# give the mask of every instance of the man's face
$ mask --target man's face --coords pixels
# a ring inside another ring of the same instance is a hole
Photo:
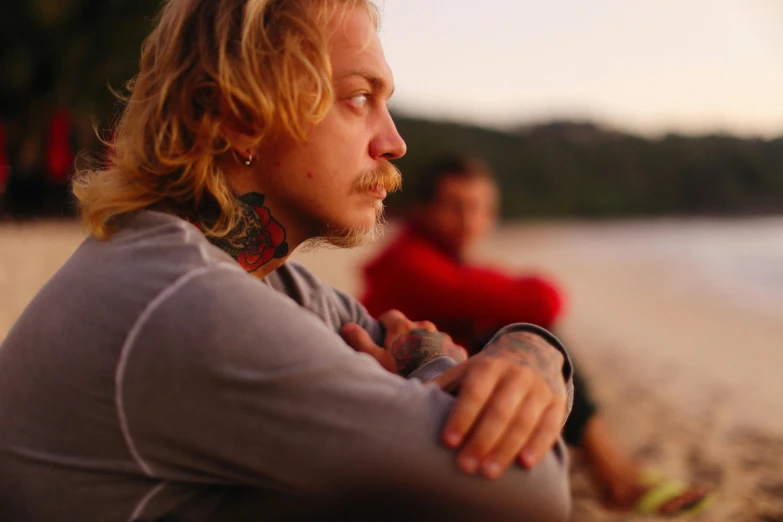
[[[304,143],[290,139],[260,148],[258,172],[263,178],[264,189],[276,213],[287,226],[289,234],[301,235],[300,240],[321,236],[340,246],[352,246],[377,224],[387,192],[399,188],[399,172],[388,161],[405,155],[406,147],[393,122],[386,105],[393,89],[393,77],[385,58],[377,33],[366,13],[357,9],[348,12],[340,23],[332,23],[334,32],[330,42],[330,55],[333,75],[334,103],[324,120],[311,127]]]
[[[482,176],[467,177],[447,176],[438,181],[434,200],[423,207],[422,217],[424,225],[448,248],[457,254],[462,254],[491,230],[496,220],[498,193],[494,181]]]

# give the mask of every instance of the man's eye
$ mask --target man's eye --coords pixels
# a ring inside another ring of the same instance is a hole
[[[350,104],[357,108],[364,108],[367,104],[368,100],[368,96],[365,94],[361,94],[351,97],[349,100]]]

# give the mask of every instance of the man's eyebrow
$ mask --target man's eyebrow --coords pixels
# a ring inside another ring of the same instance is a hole
[[[347,72],[339,77],[338,80],[343,80],[352,77],[358,76],[366,80],[373,88],[373,90],[380,91],[389,91],[388,97],[390,97],[394,94],[395,86],[390,84],[383,78],[367,70],[361,69],[355,69]]]

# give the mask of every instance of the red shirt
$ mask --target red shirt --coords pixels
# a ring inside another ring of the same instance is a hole
[[[413,320],[429,320],[469,350],[480,348],[499,327],[516,322],[528,322],[550,329],[564,308],[561,294],[552,282],[536,276],[515,277],[496,270],[464,264],[458,259],[442,250],[422,234],[408,228],[376,258],[364,268],[365,292],[362,300],[370,313],[376,316],[392,308],[398,309]]]

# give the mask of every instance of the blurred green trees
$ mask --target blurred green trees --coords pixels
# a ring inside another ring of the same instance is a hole
[[[107,86],[119,89],[137,70],[141,43],[150,26],[160,0],[13,0],[4,4],[0,16],[0,66],[3,73],[0,77],[0,116],[5,120],[15,120],[33,117],[56,106],[104,115],[110,112],[115,100]]]
[[[504,211],[508,217],[553,216],[605,217],[630,215],[783,213],[783,140],[744,139],[728,136],[687,137],[671,135],[655,140],[600,128],[589,123],[555,122],[506,132],[451,123],[435,122],[397,116],[397,123],[410,148],[407,156],[398,162],[406,177],[404,192],[389,199],[391,210],[402,208],[415,190],[417,170],[428,160],[444,152],[468,151],[489,159],[503,185]],[[41,132],[53,109],[63,106],[82,119],[91,119],[107,129],[120,108],[109,87],[122,91],[125,83],[137,72],[141,42],[150,28],[161,0],[10,0],[0,11],[0,118],[6,128],[10,161],[12,165],[26,140],[37,143],[30,135]]]
[[[91,127],[98,126],[104,135],[118,110],[117,101],[110,88],[122,91],[125,83],[137,72],[141,43],[161,0],[11,0],[2,2],[0,14],[0,168],[5,175],[0,180],[0,214],[71,213],[72,207],[63,178],[50,170],[53,150],[60,150],[60,161],[68,161],[71,152],[86,150],[92,157],[104,150]],[[60,131],[54,134],[52,123],[54,114],[65,115]]]
[[[404,175],[403,191],[389,198],[390,211],[402,209],[416,192],[416,174],[424,164],[440,154],[460,152],[481,156],[491,163],[501,184],[504,215],[508,217],[598,217],[676,215],[730,215],[783,213],[783,137],[774,140],[748,139],[722,135],[695,137],[668,135],[657,140],[600,128],[590,123],[572,122],[553,122],[506,132],[452,123],[425,121],[398,115],[395,119],[399,130],[408,143],[408,154],[397,162]]]

